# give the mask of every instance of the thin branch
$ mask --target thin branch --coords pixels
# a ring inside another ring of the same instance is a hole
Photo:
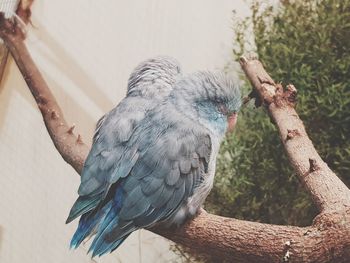
[[[47,129],[55,146],[65,161],[71,165],[78,173],[80,173],[85,160],[88,153],[89,149],[82,141],[80,135],[77,136],[73,133],[73,129],[69,126],[64,118],[63,113],[51,91],[31,57],[24,42],[24,34],[14,21],[6,20],[2,14],[0,14],[0,36],[5,42],[10,51],[28,86],[34,97],[41,112]]]
[[[30,21],[31,11],[31,6],[33,2],[33,0],[24,0],[26,1],[21,1],[16,11],[17,14],[20,19],[26,24]],[[8,60],[8,56],[9,52],[4,42],[1,41],[0,44],[0,84],[2,79],[5,68]]]
[[[182,227],[174,230],[164,229],[152,229],[152,231],[178,243],[224,259],[230,262],[279,262],[283,261],[302,262],[347,262],[350,257],[350,210],[338,210],[337,213],[325,213],[310,227],[281,226],[251,222],[217,216],[203,212]],[[42,114],[47,129],[57,149],[64,159],[80,173],[89,148],[73,134],[73,128],[67,125],[60,108],[32,59],[24,43],[24,37],[21,31],[12,23],[0,16],[0,36],[5,41],[37,103]],[[348,199],[343,196],[347,190],[339,183],[335,176],[331,174],[332,180],[328,182],[322,172],[320,175],[322,179],[327,181],[327,190],[319,185],[320,181],[314,178],[314,174],[319,173],[325,169],[319,158],[315,158],[316,162],[312,161],[305,163],[303,157],[300,165],[299,158],[293,156],[294,152],[300,153],[291,146],[307,134],[302,128],[294,125],[295,123],[300,124],[294,109],[290,112],[290,108],[278,105],[290,100],[294,97],[290,94],[285,101],[275,100],[273,94],[268,96],[270,85],[263,91],[268,94],[259,93],[263,102],[268,100],[269,109],[281,131],[282,139],[288,141],[284,143],[292,161],[300,173],[307,188],[312,194],[319,207],[324,209],[333,205],[326,202],[331,202],[339,208],[343,205],[347,207]],[[252,62],[245,61],[243,65],[248,76],[254,85],[259,88],[269,81],[276,95],[276,86],[268,75],[262,75],[258,72],[264,69],[256,61]],[[323,192],[331,190],[333,182],[340,193],[340,201],[332,194],[318,193],[320,188]],[[295,118],[291,127],[285,127],[286,116]],[[311,174],[305,174],[306,170],[310,170]],[[289,90],[292,95],[293,90]]]
[[[31,19],[31,7],[34,1],[35,0],[21,0],[17,10],[16,12],[18,16],[22,19],[25,24],[26,22],[26,24],[31,22],[30,17]]]
[[[9,52],[5,44],[4,43],[0,43],[0,84],[4,73],[5,68],[7,63],[8,57]]]

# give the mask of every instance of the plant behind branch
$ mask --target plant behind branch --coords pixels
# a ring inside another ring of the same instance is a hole
[[[255,51],[275,80],[284,80],[284,84],[293,83],[298,89],[298,102],[297,109],[316,148],[327,163],[342,179],[350,187],[350,41],[350,1],[315,0],[313,1],[284,1],[277,7],[262,5],[262,1],[256,1],[252,6],[252,18],[235,21],[237,47],[234,51],[234,61],[242,54],[250,51],[245,32],[252,29],[255,37],[254,41],[257,47]],[[215,186],[207,202],[207,208],[222,215],[272,223],[302,225],[310,224],[316,213],[315,209],[291,168],[273,124],[262,110],[253,110],[248,108],[242,113],[235,136],[227,139],[223,145],[218,166]]]

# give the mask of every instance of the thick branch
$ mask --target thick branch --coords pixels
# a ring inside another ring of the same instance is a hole
[[[281,85],[276,85],[258,60],[242,58],[241,65],[246,74],[259,96],[259,98],[265,105],[279,130],[280,136],[289,158],[301,181],[305,186],[317,207],[323,212],[331,210],[342,210],[350,207],[350,191],[342,181],[335,175],[321,158],[315,149],[305,130],[305,128],[294,108],[296,100],[296,88],[292,85],[288,85],[284,92]]]
[[[177,243],[186,245],[199,251],[225,259],[229,262],[252,262],[267,263],[288,261],[293,262],[349,262],[350,256],[350,219],[349,215],[343,222],[348,222],[347,227],[343,228],[339,228],[335,225],[330,224],[327,228],[311,227],[300,227],[273,225],[246,221],[223,217],[206,213],[202,213],[195,218],[182,228],[175,231],[157,230],[155,232]]]
[[[178,230],[151,229],[152,231],[178,243],[225,259],[229,262],[279,262],[283,261],[300,262],[347,262],[350,257],[350,215],[347,211],[335,217],[331,214],[325,214],[318,220],[314,226],[305,228],[264,224],[238,220],[209,214],[203,212]],[[8,47],[23,75],[38,105],[49,133],[57,149],[62,156],[77,172],[81,172],[82,167],[89,148],[80,141],[73,133],[73,128],[69,128],[63,117],[63,114],[54,97],[29,54],[23,41],[23,35],[17,27],[0,17],[0,37],[4,39]],[[318,159],[311,170],[316,169],[310,175],[324,167],[318,168]],[[276,123],[284,127],[283,120],[276,117]],[[317,193],[317,186],[307,188]],[[312,181],[304,179],[305,183],[312,185]],[[337,202],[336,198],[331,198],[335,203],[340,205],[341,201]],[[326,203],[328,198],[319,198]],[[254,71],[247,70],[254,77]],[[302,135],[304,130],[299,130]],[[291,132],[290,137],[295,132]]]

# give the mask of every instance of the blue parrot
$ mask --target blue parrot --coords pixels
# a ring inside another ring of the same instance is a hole
[[[84,166],[78,199],[71,210],[67,223],[81,215],[78,228],[71,242],[71,247],[76,248],[87,236],[96,234],[89,250],[93,257],[114,251],[133,231],[142,228],[149,228],[159,224],[165,226],[180,225],[195,215],[212,188],[217,156],[220,144],[227,130],[233,129],[241,103],[238,83],[221,73],[199,72],[183,76],[177,71],[170,79],[163,82],[173,87],[169,95],[157,100],[155,107],[148,107],[146,112],[132,124],[124,126],[124,123],[129,123],[129,115],[109,113],[97,126],[93,146]],[[123,105],[135,113],[141,104],[140,89],[132,105]],[[113,111],[119,111],[129,95]],[[132,74],[139,82],[144,80],[137,74]],[[147,89],[153,89],[153,84],[143,86]],[[161,69],[168,72],[167,66]]]
[[[133,71],[128,80],[127,91],[126,97],[113,109],[98,121],[96,127],[91,150],[84,165],[81,177],[81,185],[78,191],[79,197],[71,209],[67,222],[68,223],[81,215],[79,226],[71,242],[71,247],[77,248],[81,242],[92,233],[107,208],[102,212],[93,211],[104,198],[108,190],[104,185],[108,176],[112,176],[113,172],[117,167],[117,163],[122,156],[123,152],[122,150],[131,135],[136,124],[145,117],[146,112],[159,104],[170,92],[176,80],[182,73],[181,67],[176,59],[166,56],[159,56],[141,62]]]

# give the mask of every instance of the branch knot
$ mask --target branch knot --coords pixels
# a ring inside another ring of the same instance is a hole
[[[309,158],[309,163],[310,167],[309,168],[309,172],[311,173],[319,169],[320,168],[316,160],[312,158]]]
[[[291,129],[293,130],[287,129],[287,133],[286,140],[287,141],[294,138],[295,137],[300,135],[300,131],[299,133],[298,129]]]
[[[75,124],[73,124],[67,131],[67,133],[72,135],[75,127]]]
[[[290,84],[288,84],[284,93],[284,97],[286,101],[290,106],[295,107],[297,100],[297,90],[294,85]]]
[[[54,119],[55,120],[59,118],[59,116],[55,110],[54,109],[51,113],[51,119]]]
[[[77,144],[83,144],[82,137],[79,133],[76,141]]]

